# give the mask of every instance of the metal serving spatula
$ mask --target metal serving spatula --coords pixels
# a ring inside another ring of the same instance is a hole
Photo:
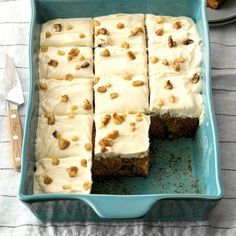
[[[4,86],[5,96],[7,108],[9,128],[10,142],[11,151],[14,168],[18,171],[22,170],[21,169],[21,164],[22,144],[22,131],[19,113],[18,112],[18,106],[19,106],[24,103],[24,99],[23,94],[21,83],[18,76],[15,66],[12,61],[8,56],[6,56],[5,65],[5,71]]]

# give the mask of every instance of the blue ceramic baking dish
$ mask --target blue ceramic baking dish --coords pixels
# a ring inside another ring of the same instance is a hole
[[[32,15],[29,50],[30,66],[30,76],[29,83],[30,93],[26,124],[24,132],[23,157],[21,181],[19,191],[19,197],[41,221],[73,221],[78,220],[83,221],[87,220],[92,221],[106,220],[139,219],[148,221],[159,220],[200,220],[205,219],[210,211],[223,196],[222,184],[220,174],[220,166],[217,133],[212,99],[210,65],[210,55],[208,26],[205,13],[205,0],[180,0],[176,1],[170,0],[90,0],[32,0]],[[89,195],[71,194],[49,194],[33,195],[33,177],[35,165],[34,143],[37,123],[38,109],[38,69],[37,58],[39,47],[39,37],[41,24],[55,18],[92,17],[120,12],[129,13],[150,13],[162,15],[183,16],[189,16],[195,20],[202,39],[203,54],[202,73],[203,81],[204,119],[202,125],[199,127],[195,139],[182,138],[173,140],[167,140],[151,139],[151,162],[150,173],[147,178],[139,177],[129,177],[96,179],[94,183],[93,194]]]

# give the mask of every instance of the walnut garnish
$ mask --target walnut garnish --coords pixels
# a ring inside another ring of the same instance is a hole
[[[178,29],[179,29],[183,26],[181,26],[181,22],[179,21],[177,21],[173,23],[173,28]]]
[[[130,45],[125,41],[123,41],[120,46],[122,47],[120,48],[123,48],[128,49]]]
[[[52,134],[54,138],[60,139],[61,137],[60,133],[56,130],[54,130]]]
[[[177,62],[175,62],[172,67],[173,67],[174,70],[178,72],[179,72],[181,68],[180,69],[180,64]]]
[[[44,184],[48,185],[52,183],[53,179],[49,176],[48,175],[44,175]]]
[[[85,149],[88,151],[92,150],[92,144],[90,143],[86,143],[85,145]]]
[[[87,167],[87,160],[86,159],[82,159],[80,163],[82,167]]]
[[[171,82],[169,81],[171,80],[167,80],[165,86],[164,85],[165,88],[170,90],[173,89],[173,86]]]
[[[79,137],[78,136],[74,136],[70,139],[75,142],[79,140]]]
[[[156,64],[159,60],[159,58],[155,56],[151,56],[153,57],[150,57],[150,61],[152,64]]]
[[[85,56],[84,58],[83,54],[80,53],[78,57],[79,61],[81,61],[85,60]]]
[[[91,110],[92,108],[92,106],[88,99],[85,99],[83,103],[83,109],[86,110]]]
[[[86,190],[90,189],[92,187],[92,183],[88,181],[83,184],[83,189]]]
[[[162,106],[164,105],[164,101],[161,99],[159,99],[157,103],[157,105],[161,107]]]
[[[55,115],[51,113],[47,113],[46,116],[46,117],[48,120],[47,121],[48,125],[53,125],[55,122]]]
[[[69,98],[68,95],[62,95],[61,98],[61,102],[65,102],[64,103],[68,102]]]
[[[69,148],[70,143],[71,142],[63,138],[59,138],[61,139],[58,139],[58,145],[60,150],[63,150],[67,148],[68,146]]]
[[[171,48],[176,46],[177,44],[174,40],[173,42],[172,36],[169,36],[168,39],[168,46]]]
[[[73,75],[71,74],[66,74],[65,76],[65,80],[71,81],[72,79],[73,81]]]
[[[118,97],[118,93],[111,93],[110,96],[111,99],[114,99]]]
[[[48,86],[47,87],[47,83],[41,81],[40,83],[39,81],[39,88],[43,90],[47,90]]]
[[[85,61],[87,62],[84,62],[81,66],[81,68],[85,68],[89,67],[90,63],[89,65],[89,62]]]
[[[185,61],[185,59],[181,56],[179,57],[175,60],[175,61],[179,63],[184,63]]]
[[[191,44],[195,41],[191,39],[187,39],[182,42],[184,43],[182,44],[187,45]]]
[[[72,166],[66,169],[66,170],[68,173],[70,177],[75,177],[77,175],[78,171],[78,167],[74,166]]]
[[[125,28],[124,27],[124,24],[122,23],[118,23],[116,26],[116,28],[121,29]]]
[[[142,111],[141,113],[140,111],[136,113],[137,118],[138,117],[142,117],[143,113],[142,115]]]
[[[123,79],[128,80],[132,80],[132,76],[127,74],[127,75],[124,76]]]
[[[138,34],[139,33],[144,33],[144,31],[142,27],[137,27],[131,31],[131,36],[134,36]]]
[[[105,86],[107,88],[109,88],[113,85],[110,83],[106,83]]]
[[[62,28],[62,25],[58,23],[54,24],[53,26],[55,30],[55,32],[60,32]]]
[[[94,26],[100,26],[100,22],[98,20],[94,20]]]
[[[66,26],[66,29],[69,30],[73,29],[74,27],[73,26],[69,24],[69,25]]]
[[[104,49],[104,50],[100,52],[100,56],[105,57],[110,57],[110,53],[108,49]]]
[[[72,111],[71,111],[67,114],[70,119],[74,118],[75,116],[74,112]]]
[[[73,110],[77,110],[79,107],[77,105],[73,105],[73,107],[72,105],[70,109]]]
[[[51,37],[51,32],[47,31],[45,33],[45,37],[47,38]]]
[[[109,122],[111,118],[111,115],[110,114],[106,114],[101,120],[101,123],[100,127],[105,127]]]
[[[108,151],[108,149],[106,147],[102,147],[101,149],[101,153],[104,153]]]
[[[117,138],[119,134],[119,131],[117,130],[115,130],[113,131],[107,135],[108,140],[109,139],[112,139],[113,140]]]
[[[75,67],[76,70],[80,70],[80,65],[78,63]]]
[[[78,36],[81,38],[85,38],[85,34],[82,33]]]
[[[71,186],[67,184],[68,185],[64,185],[61,187],[65,190],[67,190],[71,189]]]
[[[136,116],[136,121],[139,122],[141,122],[143,120],[141,116],[137,117]]]
[[[120,115],[116,113],[113,114],[113,119],[116,124],[122,124],[125,120],[124,116],[122,115]]]
[[[99,145],[103,147],[109,147],[113,146],[113,141],[112,140],[107,138],[104,138],[99,141]]]
[[[94,82],[95,85],[99,82],[100,78],[99,77],[95,77]]]
[[[52,158],[52,165],[59,165],[60,160],[58,160],[60,159],[54,156]]]
[[[46,53],[48,50],[48,46],[44,45],[42,45],[40,46],[41,52]]]
[[[66,53],[62,50],[57,50],[57,54],[61,56],[64,56],[65,54]]]
[[[69,51],[68,56],[68,61],[72,60],[74,57],[78,56],[79,52],[80,52],[78,48],[73,48]]]
[[[99,28],[101,29],[97,29],[95,33],[96,36],[100,34],[105,35],[109,35],[109,31],[105,28]]]
[[[136,80],[132,82],[132,84],[134,87],[143,86],[144,84],[144,82],[140,80]]]
[[[169,102],[171,103],[175,103],[175,98],[172,94],[169,98]]]
[[[157,18],[156,16],[156,21],[159,25],[160,24],[164,22],[164,17],[159,16]]]
[[[169,65],[169,63],[167,59],[163,59],[162,62],[163,65]]]
[[[48,63],[49,67],[50,66],[56,67],[58,65],[58,61],[56,60],[51,59]]]
[[[165,29],[161,28],[155,31],[156,35],[161,36],[163,35],[164,31],[164,30]]]
[[[127,53],[128,57],[132,60],[135,60],[136,58],[135,54],[131,51],[128,51]]]
[[[101,86],[97,88],[97,92],[104,93],[108,90],[107,89],[105,86]]]
[[[198,83],[200,79],[200,75],[197,73],[195,73],[191,79],[191,82],[194,84]]]
[[[135,128],[136,124],[135,122],[131,122],[130,125],[130,129],[133,133],[136,129],[136,126]]]

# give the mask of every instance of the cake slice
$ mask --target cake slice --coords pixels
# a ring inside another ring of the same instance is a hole
[[[67,116],[55,116],[52,112],[38,118],[38,125],[36,134],[36,138],[35,151],[36,161],[45,158],[64,158],[72,156],[85,156],[92,155],[92,135],[93,119],[92,115],[75,115],[72,113]]]
[[[42,29],[40,37],[40,44],[46,46],[54,46],[58,47],[65,46],[80,46],[93,47],[93,23],[92,18],[72,18],[68,19],[60,19],[52,20],[47,22],[42,25]]]
[[[96,114],[120,112],[130,112],[128,111],[136,112],[141,111],[146,113],[149,109],[149,105],[148,100],[149,96],[148,81],[147,77],[142,75],[138,76],[133,76],[128,75],[124,76],[104,76],[96,78],[94,87],[95,95],[95,112]],[[131,98],[133,98],[131,102],[127,102]]]
[[[93,77],[93,52],[92,48],[86,47],[54,47],[42,46],[39,55],[39,72],[41,78],[52,79],[62,79],[71,80],[76,77],[79,78],[89,78]]]
[[[40,115],[43,115],[45,113],[51,113],[55,115],[68,115],[73,112],[73,114],[93,114],[93,79],[87,78],[81,78],[79,79],[75,79],[71,81],[67,81],[65,80],[61,81],[52,79],[48,80],[42,79],[40,81],[40,94],[39,100],[40,102],[39,107]],[[74,107],[77,106],[77,109]]]
[[[96,131],[94,156],[92,169],[95,176],[131,176],[138,175],[145,176],[148,174],[149,160],[149,131],[150,117],[139,112],[135,114],[117,113],[95,115],[95,121]]]
[[[136,45],[146,47],[145,37],[144,14],[112,14],[114,15],[103,16],[94,18],[95,36],[95,47],[101,47],[119,45]]]
[[[213,9],[217,9],[226,1],[224,0],[207,0],[207,6]]]
[[[77,156],[64,158],[60,159],[56,158],[53,159],[49,158],[42,159],[36,162],[36,170],[34,176],[34,194],[57,193],[64,193],[85,194],[89,194],[91,190],[92,185],[91,168],[91,155],[85,155],[83,156]]]

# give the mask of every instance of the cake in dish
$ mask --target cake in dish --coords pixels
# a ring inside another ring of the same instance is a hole
[[[87,155],[83,156],[77,156],[58,159],[59,158],[52,158],[54,159],[48,158],[42,159],[36,163],[36,171],[34,177],[34,194],[51,193],[69,193],[86,194],[90,193],[92,185],[91,170],[91,162],[92,164],[91,156]]]
[[[40,160],[40,159],[56,157],[59,158],[64,158],[72,156],[92,156],[92,139],[93,115],[75,115],[71,114],[67,116],[56,116],[53,114],[49,113],[38,118],[38,124],[36,136],[35,153],[36,161]]]
[[[73,18],[69,19],[58,19],[46,22],[46,23],[42,25],[42,27],[40,39],[40,43],[41,45],[52,46],[60,47],[61,46],[80,46],[93,47],[93,23],[92,18]]]
[[[147,77],[142,75],[138,76],[133,76],[128,75],[124,76],[103,76],[95,78],[94,92],[95,90],[95,113],[100,114],[110,112],[109,113],[130,111],[135,112],[141,111],[144,112],[148,112],[149,108],[148,98],[149,98],[148,80]],[[131,102],[127,102],[131,98],[135,98]]]
[[[95,176],[105,176],[109,175],[116,176],[129,176],[138,175],[145,176],[148,174],[149,158],[149,135],[148,137],[150,122],[150,117],[139,112],[135,114],[119,113],[111,113],[95,115],[95,122],[96,132],[93,165],[92,169]]]
[[[227,0],[207,0],[207,6],[213,9],[217,9]]]
[[[70,80],[74,78],[89,78],[94,76],[93,71],[93,52],[92,48],[88,47],[54,47],[42,46],[39,55],[39,72],[41,78],[62,80],[63,79]]]
[[[144,14],[116,14],[112,15],[104,16],[94,18],[95,38],[95,47],[99,47],[119,45],[136,45],[145,47],[146,44],[145,37]]]
[[[63,80],[63,81],[51,79],[50,80],[42,79],[40,81],[40,95],[39,93],[40,98],[39,111],[40,115],[44,115],[44,113],[51,113],[55,115],[64,115],[66,116],[70,114],[93,114],[93,79],[89,78],[81,78],[79,79],[74,79],[71,81]]]

